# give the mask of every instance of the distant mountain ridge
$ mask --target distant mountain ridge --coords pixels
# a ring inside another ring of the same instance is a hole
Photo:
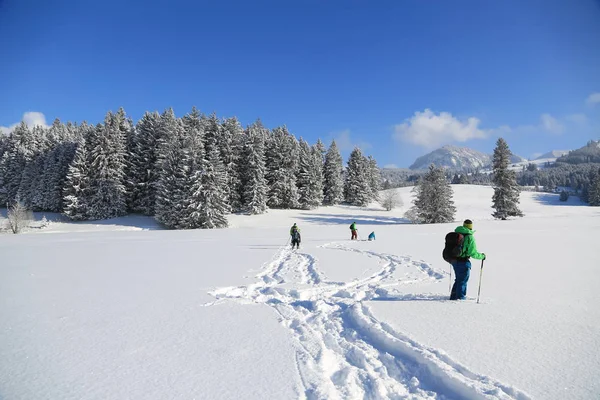
[[[486,169],[491,168],[492,160],[493,156],[467,147],[462,147],[450,145],[446,145],[427,154],[418,158],[409,168],[413,170],[425,169],[431,164],[455,170],[476,169],[481,168]],[[534,160],[540,160],[553,162],[558,158],[568,154],[569,150],[554,150],[543,154]],[[525,164],[531,161],[519,155],[513,154],[510,160],[511,164]],[[600,146],[600,141],[597,145]]]
[[[427,168],[430,164],[458,170],[467,169],[482,168],[491,163],[491,156],[470,148],[447,145],[418,158],[409,168],[414,170]]]
[[[554,150],[543,154],[535,159],[537,160],[544,159],[555,159],[569,153],[569,150]]]

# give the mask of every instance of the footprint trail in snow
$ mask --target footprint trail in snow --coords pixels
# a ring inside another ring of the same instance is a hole
[[[528,394],[483,375],[476,374],[453,360],[442,351],[422,345],[375,318],[363,301],[389,298],[388,287],[441,280],[445,275],[427,264],[408,257],[384,254],[336,243],[330,243],[320,247],[337,251],[345,251],[379,259],[380,269],[367,277],[347,282],[331,282],[319,271],[317,260],[308,254],[286,248],[280,250],[272,261],[266,264],[257,276],[258,282],[245,286],[219,288],[209,293],[218,300],[206,305],[213,305],[228,299],[246,303],[266,304],[276,311],[283,325],[289,329],[295,340],[297,366],[303,388],[301,398],[316,399],[529,399]],[[408,294],[393,298],[445,300],[447,296]]]

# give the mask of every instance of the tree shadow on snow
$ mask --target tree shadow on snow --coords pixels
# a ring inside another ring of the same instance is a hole
[[[553,193],[535,193],[532,198],[537,202],[544,205],[559,206],[587,206],[578,196],[570,196],[568,200],[564,202],[560,201],[560,195]]]
[[[299,217],[302,221],[309,222],[330,225],[345,224],[349,225],[353,222],[355,222],[360,230],[360,225],[385,225],[408,224],[411,222],[404,218],[396,217],[392,217],[364,215],[350,215],[328,214],[318,214],[306,213]]]

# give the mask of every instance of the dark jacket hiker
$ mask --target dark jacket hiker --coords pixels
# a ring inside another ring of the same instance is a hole
[[[301,239],[300,230],[296,224],[295,222],[294,225],[290,228],[291,244],[293,249],[295,245],[298,249],[301,241]]]

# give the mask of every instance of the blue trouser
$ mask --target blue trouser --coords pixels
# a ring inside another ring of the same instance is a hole
[[[470,274],[471,264],[469,260],[464,261],[457,261],[452,264],[453,266],[456,278],[451,291],[450,300],[461,300],[466,298],[467,289],[467,285]]]

